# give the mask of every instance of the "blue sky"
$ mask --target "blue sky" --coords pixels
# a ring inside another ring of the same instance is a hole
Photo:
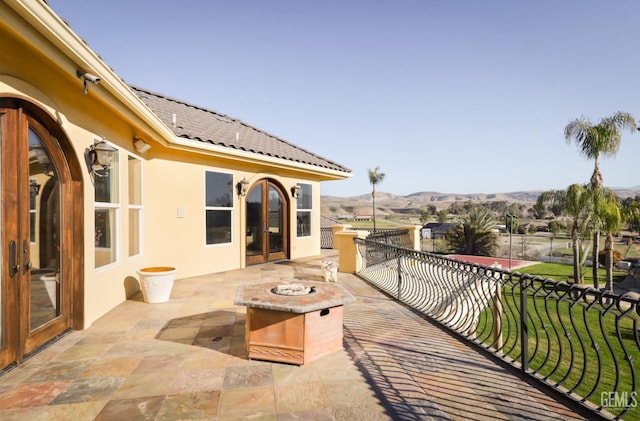
[[[562,132],[569,121],[584,115],[595,122],[618,111],[627,111],[640,120],[640,1],[544,0],[528,1],[342,0],[183,0],[179,2],[162,0],[48,0],[50,5],[125,82],[225,113],[352,169],[352,179],[322,183],[322,195],[346,196],[370,193],[367,170],[379,166],[387,176],[377,190],[402,195],[423,191],[450,193],[486,193],[557,189],[588,181],[594,164],[579,156],[575,144],[567,145]],[[606,187],[640,186],[640,133],[626,133],[617,156],[600,162]]]

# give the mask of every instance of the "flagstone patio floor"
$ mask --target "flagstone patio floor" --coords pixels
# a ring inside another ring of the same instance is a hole
[[[139,296],[124,302],[83,331],[73,331],[0,378],[0,420],[237,420],[505,420],[509,419],[558,420],[585,418],[505,368],[377,290],[356,276],[340,272],[338,281],[357,298],[344,308],[344,349],[302,366],[247,360],[244,335],[245,308],[233,305],[237,286],[283,279],[321,280],[320,260],[339,260],[336,251],[325,251],[315,258],[265,264],[227,272],[176,280],[170,302],[146,305]]]

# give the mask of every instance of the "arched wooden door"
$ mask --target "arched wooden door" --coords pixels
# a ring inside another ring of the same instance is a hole
[[[82,245],[74,228],[74,219],[82,216],[74,213],[82,209],[81,182],[74,182],[69,163],[58,140],[64,135],[53,120],[30,104],[16,99],[0,98],[0,191],[2,202],[0,210],[0,245],[2,262],[0,296],[0,369],[14,363],[21,363],[26,356],[72,326],[72,293],[82,260]]]
[[[249,265],[288,258],[288,204],[287,197],[282,188],[271,179],[263,179],[252,186],[247,195],[246,212],[246,264]]]

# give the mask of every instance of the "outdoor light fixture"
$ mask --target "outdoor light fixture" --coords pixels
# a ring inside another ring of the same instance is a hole
[[[250,182],[244,177],[241,181],[237,183],[237,187],[238,193],[241,196],[246,196]]]
[[[137,137],[134,137],[134,145],[138,153],[144,153],[151,149],[151,145],[150,145],[143,140]]]
[[[86,82],[90,82],[94,84],[99,84],[101,80],[100,77],[94,75],[90,73],[81,71],[82,70],[77,70],[76,74],[78,78],[82,79],[83,83],[84,92],[85,96],[88,92],[88,83]]]
[[[295,185],[291,187],[291,193],[293,198],[298,198],[301,188],[299,184],[295,184]]]
[[[31,178],[29,183],[30,195],[32,197],[36,197],[38,194],[40,190],[41,186],[42,185],[38,184],[37,179],[33,178]]]
[[[116,149],[109,145],[103,140],[98,140],[85,151],[85,158],[90,175],[91,175],[103,178],[108,176],[110,167],[117,151]]]

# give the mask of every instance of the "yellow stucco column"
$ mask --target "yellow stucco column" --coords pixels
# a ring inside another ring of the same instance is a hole
[[[408,230],[411,244],[414,250],[421,250],[421,226],[413,225],[409,225],[405,226],[401,226],[397,229],[404,230]]]
[[[359,269],[362,264],[361,259],[357,251],[357,247],[355,241],[355,237],[364,238],[369,234],[365,231],[340,231],[335,234],[334,239],[334,244],[337,244],[339,252],[339,266],[338,268],[339,272],[348,273],[354,273]]]
[[[350,229],[352,226],[348,224],[339,224],[337,225],[333,225],[331,226],[332,232],[332,249],[337,250],[338,250],[338,241],[336,241],[336,233]]]

